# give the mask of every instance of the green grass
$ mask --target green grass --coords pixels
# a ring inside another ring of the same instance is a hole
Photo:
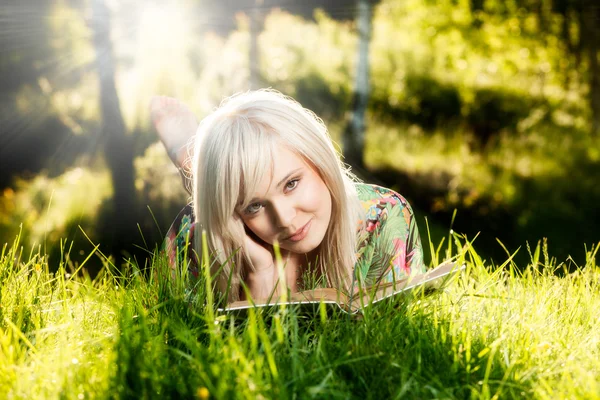
[[[36,399],[143,398],[461,398],[600,398],[600,271],[596,262],[598,245],[586,254],[587,264],[567,275],[548,255],[544,245],[532,249],[531,263],[519,273],[513,263],[492,267],[455,234],[449,251],[467,262],[467,270],[448,288],[429,295],[417,294],[368,308],[363,318],[351,318],[342,313],[301,314],[293,308],[264,315],[251,311],[243,321],[205,311],[202,284],[195,294],[186,289],[186,276],[170,279],[163,256],[155,256],[152,269],[143,272],[133,266],[120,274],[107,262],[101,274],[93,282],[83,273],[66,273],[70,266],[60,263],[57,273],[50,273],[43,253],[22,256],[18,241],[2,250],[0,266],[0,397]]]

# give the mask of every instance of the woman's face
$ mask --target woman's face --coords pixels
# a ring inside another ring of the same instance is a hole
[[[330,192],[317,172],[298,155],[282,146],[273,157],[273,171],[269,171],[259,184],[256,192],[251,195],[253,199],[247,208],[238,210],[240,216],[247,227],[259,238],[270,245],[277,239],[281,248],[299,254],[308,253],[316,249],[322,242],[330,222],[331,217],[332,203]]]

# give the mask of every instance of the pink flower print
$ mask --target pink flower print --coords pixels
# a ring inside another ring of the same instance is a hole
[[[404,242],[400,239],[396,238],[397,239],[393,239],[394,249],[395,254],[392,260],[392,265],[396,279],[403,277],[410,274],[410,266],[407,264],[405,251],[406,247]]]
[[[370,233],[377,229],[379,225],[380,224],[378,220],[368,220],[367,222],[366,231]]]
[[[392,240],[394,247],[394,252],[397,253],[402,249],[406,246],[405,245],[404,243],[401,239],[397,238],[395,238]]]
[[[397,204],[398,202],[395,198],[391,197],[387,197],[379,199],[379,203],[384,205],[385,204],[390,204],[393,206]]]

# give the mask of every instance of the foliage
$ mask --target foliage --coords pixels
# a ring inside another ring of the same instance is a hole
[[[86,235],[96,240],[114,234],[114,227],[110,222],[103,219],[111,194],[111,187],[108,172],[100,168],[97,173],[92,168],[76,167],[56,177],[40,174],[29,180],[21,179],[16,182],[13,188],[6,188],[0,195],[0,242],[6,243],[17,234],[21,234],[23,244],[27,249],[41,246],[50,257],[53,264],[60,258],[62,241],[61,237],[67,237],[76,250],[70,257],[74,262],[81,262],[89,245]],[[173,218],[173,212],[184,206],[189,195],[183,188],[179,174],[174,167],[168,169],[164,167],[169,161],[161,145],[157,143],[148,147],[145,153],[135,160],[137,197],[144,208],[138,223],[141,233],[141,238],[131,238],[133,242],[161,243],[162,237],[161,227],[170,223]],[[96,259],[88,264],[96,264],[89,270],[96,271],[101,267]],[[144,258],[148,252],[143,251]]]
[[[600,196],[594,177],[600,161],[598,142],[589,133],[590,127],[585,64],[573,69],[573,58],[561,36],[560,15],[545,19],[556,25],[540,27],[538,11],[515,1],[504,13],[499,2],[485,2],[485,8],[479,9],[469,2],[382,1],[376,8],[371,49],[372,92],[366,138],[366,164],[375,178],[405,194],[421,212],[437,223],[448,223],[455,208],[458,212],[455,228],[472,236],[482,232],[481,251],[499,260],[505,252],[496,242],[497,237],[511,249],[547,236],[560,259],[581,252],[581,243],[591,244],[597,239],[598,225],[590,220]],[[265,75],[266,82],[291,94],[326,118],[334,137],[339,138],[344,112],[349,105],[356,44],[352,24],[335,22],[324,14],[316,14],[315,23],[275,13],[268,17],[261,39],[263,71],[278,71]],[[518,260],[525,263],[525,254],[522,250]]]
[[[480,252],[499,260],[504,252],[494,238],[499,238],[511,251],[525,242],[547,237],[559,259],[581,253],[581,245],[598,239],[597,206],[600,196],[594,177],[600,162],[598,142],[589,136],[592,111],[588,103],[590,66],[584,55],[583,40],[577,19],[583,3],[579,0],[467,1],[384,0],[376,3],[371,46],[371,99],[366,138],[366,164],[376,179],[397,189],[414,204],[421,223],[425,214],[433,226],[446,226],[456,208],[458,212],[455,228],[471,236],[481,231]],[[237,14],[237,28],[222,37],[210,31],[222,21],[213,21],[205,2],[172,2],[161,6],[128,1],[111,2],[116,66],[115,80],[125,122],[135,146],[136,190],[140,227],[148,242],[161,241],[148,206],[163,230],[188,198],[157,144],[146,107],[151,94],[162,93],[178,97],[202,118],[225,96],[248,88],[248,54],[250,35],[248,16]],[[98,74],[93,64],[93,49],[85,1],[45,1],[39,11],[21,14],[7,26],[19,34],[2,36],[0,42],[8,50],[0,65],[3,97],[2,132],[8,144],[0,146],[3,190],[15,170],[37,172],[46,167],[39,180],[60,180],[84,155],[92,164],[88,187],[105,188],[102,158],[98,97]],[[261,82],[289,94],[323,118],[338,143],[351,100],[357,38],[355,23],[335,19],[352,13],[352,8],[316,11],[311,21],[276,9],[268,14],[259,38]],[[76,229],[69,221],[86,222],[85,231],[103,230],[98,239],[104,245],[113,237],[106,207],[90,207],[79,220],[66,210],[61,219],[46,226],[54,232],[29,234],[35,215],[44,215],[48,206],[49,193],[40,194],[36,179],[27,178],[4,192],[0,207],[0,238],[9,239],[22,223],[27,242],[60,237]],[[65,196],[58,208],[71,209],[84,192],[71,185],[73,202]],[[111,192],[107,187],[99,193],[91,189],[97,199]],[[22,11],[37,4],[24,0]],[[6,199],[11,192],[20,201]],[[49,248],[57,243],[46,240]]]
[[[454,211],[458,210],[453,229],[472,237],[479,235],[478,243],[483,255],[499,261],[506,252],[497,242],[497,237],[512,251],[522,248],[517,257],[519,263],[527,262],[523,244],[527,241],[534,242],[543,237],[547,237],[558,259],[564,259],[570,255],[577,264],[582,263],[584,258],[576,255],[582,244],[592,245],[598,237],[598,227],[592,220],[600,193],[595,173],[600,155],[593,138],[582,132],[575,132],[548,124],[541,123],[534,129],[525,129],[523,136],[501,135],[495,145],[482,154],[479,150],[468,145],[470,139],[464,132],[439,129],[432,134],[426,134],[418,126],[401,124],[394,127],[382,126],[372,129],[367,140],[367,163],[387,185],[393,186],[402,193],[404,188],[410,188],[410,195],[414,203],[449,222]]]
[[[77,225],[89,225],[95,218],[104,201],[110,197],[111,192],[107,174],[102,172],[93,172],[88,169],[76,167],[53,179],[43,173],[30,180],[20,180],[15,184],[15,189],[7,188],[0,194],[0,242],[6,243],[16,235],[20,233],[26,239],[24,245],[29,248],[40,246],[54,248],[53,244],[59,242],[61,238],[66,236],[73,240],[77,233]]]

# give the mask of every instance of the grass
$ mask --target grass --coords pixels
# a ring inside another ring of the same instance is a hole
[[[600,398],[600,270],[596,262],[598,245],[587,252],[585,265],[569,275],[549,257],[543,244],[531,250],[531,263],[520,272],[510,260],[499,266],[488,265],[468,243],[455,234],[443,258],[438,248],[434,258],[438,261],[453,254],[467,262],[467,270],[448,288],[427,296],[416,294],[366,309],[363,318],[352,318],[340,312],[305,314],[293,308],[262,314],[250,311],[244,321],[205,309],[202,284],[195,295],[186,288],[186,276],[170,277],[163,255],[154,256],[152,269],[142,271],[134,266],[120,273],[106,260],[103,272],[93,280],[61,262],[56,273],[50,273],[44,254],[38,253],[22,256],[18,240],[2,250],[0,264],[0,398],[56,398],[75,399],[104,398],[430,398]]]

